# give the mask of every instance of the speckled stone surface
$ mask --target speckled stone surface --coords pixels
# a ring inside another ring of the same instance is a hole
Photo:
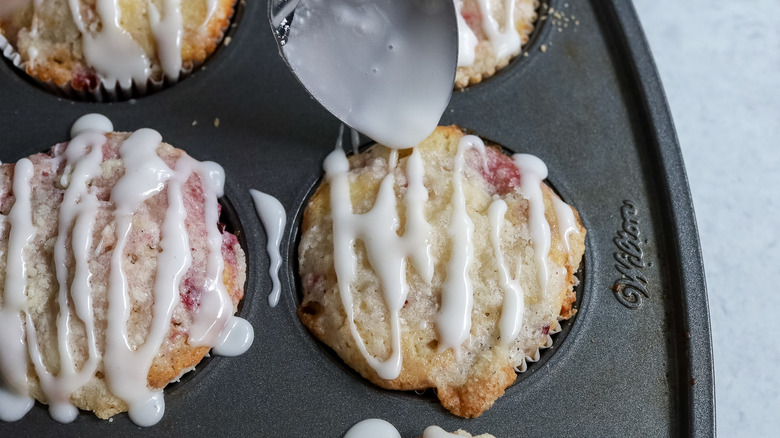
[[[780,375],[775,368],[780,362],[780,326],[776,323],[777,281],[780,276],[780,171],[780,6],[775,0],[731,2],[659,0],[634,0],[635,5],[659,70],[676,126],[689,178],[700,233],[708,286],[715,364],[718,436],[777,436],[780,425]]]

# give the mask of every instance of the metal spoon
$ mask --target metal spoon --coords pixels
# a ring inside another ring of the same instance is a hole
[[[458,40],[456,15],[453,0],[269,0],[269,19],[283,58],[310,94],[340,120],[375,140],[390,147],[403,148],[415,146],[433,131],[450,99],[457,65]]]

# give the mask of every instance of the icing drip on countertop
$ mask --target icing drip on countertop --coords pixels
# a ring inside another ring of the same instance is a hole
[[[7,270],[0,317],[0,371],[9,387],[0,388],[0,419],[11,422],[20,419],[32,405],[32,400],[27,394],[27,355],[33,363],[53,418],[61,422],[72,422],[79,411],[70,403],[71,395],[91,379],[102,358],[107,383],[111,392],[127,403],[130,417],[137,425],[148,426],[159,422],[165,407],[162,391],[146,387],[150,365],[169,332],[173,310],[179,303],[179,286],[191,263],[189,238],[185,224],[187,213],[183,203],[182,187],[193,174],[199,176],[203,187],[208,238],[207,285],[196,312],[189,344],[214,347],[214,353],[229,356],[241,354],[251,346],[255,333],[246,320],[232,315],[233,305],[223,283],[222,236],[218,228],[218,198],[223,193],[224,173],[218,164],[196,161],[184,153],[170,169],[156,151],[162,140],[160,134],[150,129],[137,130],[125,140],[118,151],[126,170],[111,191],[110,202],[114,204],[117,241],[111,255],[108,291],[108,307],[105,354],[98,353],[91,296],[89,260],[98,201],[90,182],[100,175],[106,133],[113,130],[112,122],[103,116],[93,114],[82,117],[72,127],[73,138],[61,156],[66,166],[60,182],[65,189],[59,211],[58,232],[54,247],[54,264],[58,285],[57,345],[59,350],[60,370],[56,376],[49,373],[39,349],[35,324],[26,308],[26,269],[24,251],[36,233],[32,224],[31,193],[32,162],[21,159],[14,168],[13,192],[16,200],[9,214],[0,224],[11,227],[8,243]],[[122,265],[124,248],[132,227],[132,216],[141,203],[167,189],[168,205],[161,228],[160,251],[154,283],[152,319],[149,334],[141,345],[132,345],[127,333],[130,304],[127,279]],[[87,345],[75,347],[69,337],[69,320],[75,316],[84,323]],[[86,348],[88,358],[78,371],[72,354],[73,348]],[[70,286],[66,262],[68,256],[67,235],[70,239],[74,264]]]

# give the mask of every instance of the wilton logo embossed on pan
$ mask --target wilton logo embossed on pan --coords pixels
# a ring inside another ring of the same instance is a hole
[[[637,206],[631,200],[624,200],[621,207],[622,229],[618,230],[613,240],[618,250],[613,255],[617,263],[615,267],[622,276],[614,282],[612,289],[619,302],[630,309],[638,309],[643,303],[643,298],[650,298],[646,288],[647,279],[641,271],[646,265],[643,259],[643,251],[641,245]]]

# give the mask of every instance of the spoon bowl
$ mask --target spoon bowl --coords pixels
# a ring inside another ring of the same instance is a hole
[[[436,126],[450,99],[457,66],[458,44],[457,22],[454,2],[449,0],[269,0],[269,20],[282,56],[294,74],[310,94],[341,121],[376,141],[393,148],[413,147],[428,136]]]

